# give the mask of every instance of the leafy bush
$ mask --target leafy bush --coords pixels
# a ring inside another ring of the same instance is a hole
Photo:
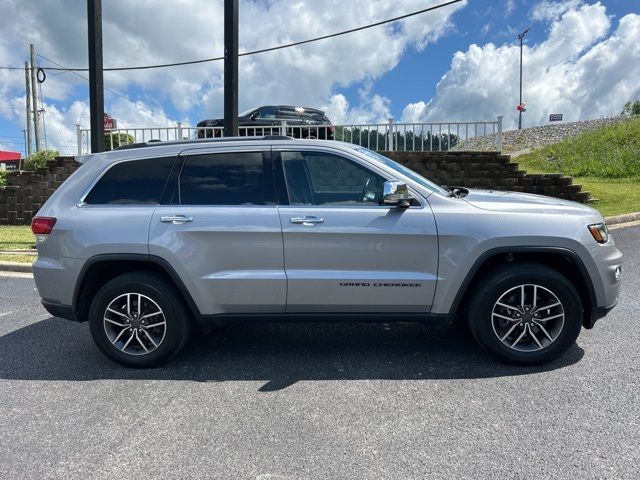
[[[6,186],[8,181],[7,176],[8,178],[8,172],[5,170],[0,170],[0,187],[2,187]]]
[[[126,145],[136,142],[133,136],[128,134],[122,133],[114,133],[106,132],[104,139],[105,147],[105,151],[108,151],[117,148],[122,145]]]
[[[46,168],[48,162],[54,160],[58,155],[59,157],[59,152],[55,150],[42,150],[33,154],[25,160],[23,167],[26,170],[36,170],[42,168]]]

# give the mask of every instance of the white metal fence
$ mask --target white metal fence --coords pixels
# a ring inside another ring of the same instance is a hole
[[[493,137],[493,141],[483,143],[487,145],[487,149],[502,151],[502,115],[493,121],[465,122],[395,123],[390,119],[388,123],[374,124],[328,125],[288,125],[285,121],[272,126],[239,126],[239,136],[287,135],[296,138],[322,139],[344,141],[360,145],[376,151],[446,151],[452,149],[464,150],[465,142],[472,137]],[[107,131],[105,137],[105,149],[110,150],[125,144],[154,141],[174,141],[201,138],[224,137],[223,127],[186,127],[178,123],[175,127],[125,128]],[[90,139],[90,130],[77,125],[77,153],[81,155],[91,152]]]

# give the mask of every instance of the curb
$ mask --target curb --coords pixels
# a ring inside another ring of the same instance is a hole
[[[640,220],[640,212],[634,212],[636,213],[631,213],[619,215],[615,216],[605,217],[605,223],[608,225],[613,225],[632,222]]]
[[[14,272],[33,273],[32,264],[27,263],[11,262],[0,262],[0,272]]]

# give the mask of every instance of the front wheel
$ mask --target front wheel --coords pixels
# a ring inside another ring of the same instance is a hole
[[[138,368],[154,367],[175,355],[183,346],[189,336],[190,324],[187,310],[174,287],[158,276],[143,272],[122,275],[105,284],[97,293],[91,305],[89,316],[90,330],[96,344],[110,359],[124,366]]]
[[[543,265],[530,263],[502,265],[482,278],[480,287],[476,289],[471,300],[468,319],[470,330],[482,348],[501,359],[510,363],[529,365],[534,365],[546,363],[560,356],[575,342],[581,328],[583,312],[580,296],[570,282],[562,275],[556,271]]]

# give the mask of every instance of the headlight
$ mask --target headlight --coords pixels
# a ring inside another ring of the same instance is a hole
[[[606,243],[609,238],[609,234],[605,222],[597,224],[589,225],[588,227],[591,233],[595,240],[599,243]]]

